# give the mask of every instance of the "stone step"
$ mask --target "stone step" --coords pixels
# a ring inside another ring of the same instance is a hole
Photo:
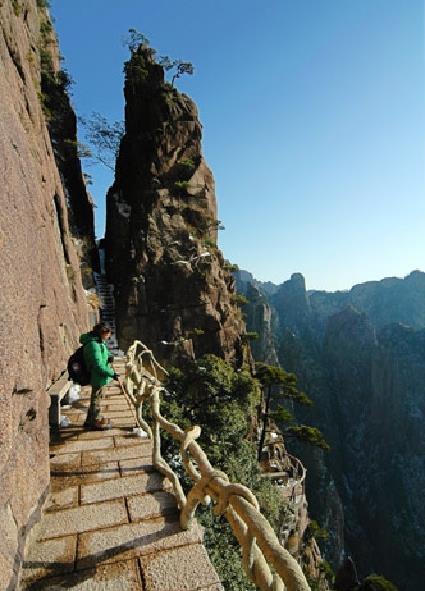
[[[152,450],[151,443],[148,441],[137,445],[115,449],[110,449],[95,451],[86,451],[82,452],[82,465],[84,466],[92,464],[97,464],[127,459],[143,458],[151,458]]]
[[[128,519],[127,511],[124,503],[124,499],[116,499],[102,503],[90,505],[83,505],[50,513],[45,513],[40,523],[35,526],[34,530],[37,541],[53,538],[62,537],[73,534],[87,532],[91,530],[97,530],[115,525],[127,523]]]
[[[108,591],[142,591],[143,588],[137,561],[133,560],[98,567],[66,575],[43,578],[41,581],[37,580],[36,587],[38,591],[70,591]],[[63,565],[69,567],[71,560],[70,552],[64,555],[59,546],[54,547],[51,542],[49,547],[46,542],[46,547],[41,549],[40,559],[33,561],[45,564],[44,573],[56,575],[60,572],[65,573],[70,571],[58,568]],[[29,591],[34,589],[30,582],[34,579],[29,572],[21,591]]]
[[[202,542],[202,530],[196,523],[189,531],[183,531],[180,527],[178,520],[168,517],[162,517],[144,521],[139,523],[131,523],[82,534],[79,538],[77,561],[77,570],[92,567],[98,564],[110,563],[134,558],[192,544],[198,544]],[[94,507],[90,505],[86,507]]]
[[[156,472],[126,476],[116,479],[81,486],[81,505],[96,503],[113,499],[117,499],[125,496],[128,497],[133,495],[159,491],[163,490],[168,481],[164,481],[164,477]]]
[[[66,470],[59,471],[57,470],[51,471],[51,489],[52,493],[58,492],[69,487],[92,483],[116,478],[120,478],[123,473],[119,467],[118,462],[109,462],[102,464],[97,464]],[[125,474],[137,473],[136,469],[132,472],[129,471]]]
[[[94,439],[84,440],[66,441],[58,445],[52,445],[50,448],[50,453],[55,455],[60,454],[66,454],[80,451],[91,450],[96,450],[112,448],[114,447],[114,441],[112,437],[105,437],[102,439]]]
[[[137,495],[128,498],[127,504],[131,522],[135,523],[144,520],[167,515],[168,514],[177,514],[178,510],[176,499],[173,494],[167,491],[158,491],[151,494]]]
[[[204,591],[224,591],[217,574],[212,566],[205,549],[201,544],[196,544],[172,549],[160,553],[153,556],[142,556],[141,561],[144,583],[146,591],[165,591],[186,590],[190,591],[200,589]]]

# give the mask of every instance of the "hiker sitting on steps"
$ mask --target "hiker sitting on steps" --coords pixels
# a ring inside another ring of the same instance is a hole
[[[90,374],[90,384],[92,387],[90,405],[84,427],[91,429],[108,429],[111,427],[110,422],[100,416],[100,401],[103,387],[109,384],[112,379],[119,380],[118,376],[109,363],[111,359],[109,351],[105,343],[111,336],[111,331],[109,327],[103,324],[97,324],[90,333],[83,334],[80,338],[80,342],[83,346],[83,354],[85,363]]]

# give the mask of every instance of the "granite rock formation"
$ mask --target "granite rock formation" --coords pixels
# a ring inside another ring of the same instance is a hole
[[[298,411],[299,419],[312,422],[322,430],[331,447],[330,453],[297,447],[293,449],[307,467],[307,494],[310,514],[331,532],[326,554],[336,567],[344,550],[351,553],[362,577],[373,571],[381,573],[405,590],[412,591],[419,588],[423,579],[425,516],[422,491],[425,484],[425,464],[423,422],[425,403],[423,384],[425,377],[425,274],[415,271],[403,279],[392,278],[356,286],[347,292],[308,292],[298,273],[274,291],[269,299],[274,314],[279,357],[282,366],[297,373],[300,383],[316,403],[306,416]]]
[[[278,364],[278,359],[272,323],[272,311],[266,297],[256,285],[252,275],[245,271],[236,271],[235,275],[237,291],[245,296],[248,301],[243,307],[246,323],[250,331],[256,333],[257,338],[251,341],[250,345],[252,353],[255,360],[274,365]]]
[[[90,284],[90,259],[86,254],[94,248],[91,208],[78,164],[67,159],[70,170],[58,167],[62,149],[50,127],[51,115],[45,108],[50,95],[42,80],[47,73],[57,82],[57,93],[65,90],[60,84],[58,50],[48,13],[37,0],[3,0],[0,4],[0,160],[1,164],[0,201],[1,205],[0,228],[0,307],[2,314],[0,335],[0,589],[15,589],[25,539],[44,499],[49,484],[48,423],[48,397],[45,390],[64,370],[70,351],[75,347],[79,333],[89,325],[89,309],[84,291],[80,267],[85,266],[86,282]],[[71,140],[74,130],[61,131]],[[74,193],[74,183],[79,185],[78,192]]]
[[[162,359],[174,359],[182,353],[189,356],[213,353],[228,360],[240,361],[242,354],[240,334],[244,329],[240,310],[234,305],[234,279],[225,266],[223,257],[217,246],[217,219],[213,177],[201,154],[201,127],[194,102],[164,81],[164,69],[155,62],[153,50],[143,45],[133,52],[125,67],[125,134],[122,140],[116,166],[115,181],[107,196],[107,219],[105,240],[107,273],[115,288],[117,335],[121,349],[125,349],[134,339],[142,339]]]

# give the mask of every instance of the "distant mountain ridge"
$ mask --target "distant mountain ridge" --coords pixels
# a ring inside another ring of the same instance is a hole
[[[395,277],[387,277],[380,280],[370,281],[355,285],[349,290],[328,291],[322,290],[309,290],[305,289],[311,310],[324,319],[339,311],[348,305],[352,305],[360,311],[365,312],[376,328],[380,328],[390,323],[399,323],[416,328],[425,328],[425,272],[415,270],[403,278]],[[237,273],[237,283],[251,281],[266,297],[279,299],[279,292],[289,285],[293,285],[303,277],[300,273],[294,273],[289,280],[279,284],[258,281],[248,271],[240,271],[241,277]]]
[[[362,575],[375,571],[391,579],[404,591],[417,591],[423,582],[423,567],[425,556],[425,512],[423,504],[425,479],[425,272],[414,271],[403,278],[392,277],[360,284],[345,292],[329,292],[306,289],[305,278],[299,273],[294,273],[289,280],[271,288],[253,279],[251,283],[244,282],[248,274],[237,277],[237,286],[250,300],[246,307],[248,329],[260,332],[260,342],[267,340],[269,351],[273,346],[282,367],[297,374],[300,383],[315,403],[307,419],[320,428],[331,446],[329,453],[308,449],[293,449],[308,469],[307,486],[309,513],[330,531],[326,557],[336,565],[345,551],[352,554]],[[252,329],[253,305],[258,311],[258,297],[251,299],[252,289],[261,294],[263,308],[269,307],[268,323],[263,324],[267,334],[261,334],[261,322]]]

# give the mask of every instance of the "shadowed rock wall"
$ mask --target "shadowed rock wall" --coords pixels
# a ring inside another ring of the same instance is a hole
[[[1,316],[0,328],[0,589],[15,589],[24,541],[31,524],[35,520],[49,485],[48,420],[49,401],[45,390],[61,373],[81,331],[89,325],[89,310],[83,288],[80,267],[84,265],[88,286],[91,281],[91,262],[83,251],[93,253],[92,211],[85,189],[78,163],[66,158],[74,173],[67,176],[58,170],[56,162],[61,156],[60,147],[49,132],[46,116],[51,121],[56,116],[45,108],[49,98],[42,76],[47,66],[54,81],[58,67],[58,50],[47,12],[33,0],[3,0],[0,4],[0,306]],[[77,196],[72,190],[73,183],[79,187]],[[82,214],[72,207],[78,201]],[[64,89],[59,83],[55,91],[63,93]]]

